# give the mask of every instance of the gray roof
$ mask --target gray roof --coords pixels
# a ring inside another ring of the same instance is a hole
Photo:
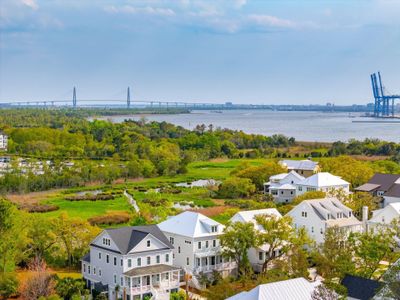
[[[171,271],[177,270],[181,269],[180,268],[169,265],[161,264],[157,264],[159,265],[154,265],[136,268],[134,268],[124,273],[124,275],[129,276],[138,276],[154,274],[158,274]]]
[[[354,189],[357,191],[370,192],[377,190],[380,186],[381,185],[377,184],[367,183],[365,184],[364,184]]]
[[[384,195],[384,196],[395,197],[400,197],[400,184],[393,184],[389,189]]]
[[[173,247],[170,243],[166,236],[160,230],[157,225],[148,225],[144,226],[134,226],[124,227],[113,229],[106,229],[106,231],[117,246],[121,254],[126,254],[137,245],[150,234],[152,235],[166,245],[168,248],[173,249]]]
[[[318,164],[318,162],[316,162],[309,160],[282,160],[281,163],[285,165],[286,165],[289,170],[308,170],[313,171],[316,167]]]
[[[379,190],[384,191],[388,191],[393,184],[395,184],[396,181],[400,179],[400,174],[390,174],[376,173],[367,183],[380,185]]]
[[[91,259],[90,261],[90,253],[86,253],[81,260],[85,262],[86,262],[90,263]]]

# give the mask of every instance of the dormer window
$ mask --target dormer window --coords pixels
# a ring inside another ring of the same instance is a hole
[[[106,238],[102,238],[104,239],[101,241],[103,241],[103,245],[105,245],[110,246],[111,244],[110,239]]]
[[[302,217],[307,217],[307,212],[302,211],[304,212],[302,212]]]
[[[151,241],[149,240],[147,240],[147,247],[150,247],[151,245]]]
[[[348,215],[350,218],[352,214],[351,210]]]
[[[217,232],[217,227],[218,226],[214,225],[212,226],[211,227],[211,231],[212,233]]]

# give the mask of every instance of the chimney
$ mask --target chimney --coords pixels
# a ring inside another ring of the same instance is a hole
[[[362,209],[362,222],[364,222],[364,223],[368,221],[368,206],[363,206]]]

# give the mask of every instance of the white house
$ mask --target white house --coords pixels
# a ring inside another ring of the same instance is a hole
[[[320,171],[320,166],[319,168],[318,162],[315,162],[309,159],[305,159],[307,160],[283,160],[279,161],[279,164],[283,167],[287,168],[288,171],[294,171],[303,176],[306,177],[312,176],[314,174]]]
[[[7,151],[8,143],[8,137],[4,132],[0,132],[0,150],[2,150]]]
[[[237,213],[232,217],[230,221],[232,222],[253,223],[256,230],[264,231],[263,227],[257,223],[256,218],[258,216],[264,215],[271,216],[275,216],[281,218],[282,216],[277,209],[273,208],[265,209],[246,211],[242,211]],[[256,248],[250,248],[248,252],[248,257],[251,264],[255,272],[262,272],[262,267],[269,249],[269,245],[266,244]],[[280,254],[278,249],[275,255]]]
[[[349,191],[350,183],[342,179],[341,177],[333,175],[327,172],[321,172],[313,175],[295,184],[296,186],[296,197],[310,191],[319,191],[328,192],[334,190],[341,190],[348,195]]]
[[[371,219],[367,222],[367,226],[368,230],[374,229],[374,228],[382,226],[390,226],[391,224],[395,219],[400,220],[400,202],[396,202],[394,203],[390,203],[386,206],[384,208],[373,211],[372,210],[372,215]],[[400,237],[395,237],[396,242],[400,245]]]
[[[264,184],[264,193],[270,194],[274,197],[274,201],[280,203],[286,203],[291,202],[296,195],[296,184],[304,180],[306,178],[293,171],[288,172],[290,173],[284,173],[275,175],[270,177],[268,182]]]
[[[137,299],[143,299],[144,296],[153,296],[159,299],[169,299],[170,293],[178,290],[179,286],[180,272],[180,268],[173,266],[173,247],[167,238],[156,225],[124,227],[114,229],[105,229],[90,243],[90,252],[82,258],[82,275],[90,289],[96,289],[107,293],[110,300],[115,298],[117,292],[118,299],[122,297],[125,292],[128,300]],[[118,293],[115,289],[119,289]]]
[[[223,232],[224,226],[217,222],[199,213],[186,211],[178,215],[171,217],[158,225],[174,247],[174,264],[182,268],[187,272],[194,275],[202,273],[207,275],[211,274],[214,270],[219,271],[224,277],[236,271],[236,264],[232,261],[223,257],[219,239]]]
[[[305,200],[303,201],[292,209],[288,214],[292,219],[293,225],[296,228],[305,227],[310,237],[314,239],[318,243],[322,243],[324,240],[324,236],[327,228],[337,226],[340,228],[349,232],[359,232],[363,231],[363,224],[356,218],[354,216],[351,209],[347,207],[336,198],[323,198],[325,199]]]
[[[311,300],[313,294],[316,289],[321,283],[320,281],[311,282],[302,277],[287,280],[264,284],[259,285],[251,290],[243,292],[226,299],[229,300]]]

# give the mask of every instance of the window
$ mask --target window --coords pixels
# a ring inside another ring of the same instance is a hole
[[[293,193],[295,192],[291,191],[291,195],[293,195]]]
[[[263,259],[263,252],[259,252],[259,260],[262,261]]]
[[[211,225],[211,232],[214,232],[212,233],[217,232],[217,225],[213,225],[212,227]]]
[[[117,277],[114,273],[114,284],[118,283],[117,282]]]
[[[201,241],[199,241],[198,244],[198,249],[201,249]]]
[[[106,258],[106,263],[109,263],[109,255],[107,253]]]
[[[121,275],[120,280],[120,285],[123,286],[123,277]]]
[[[156,258],[156,263],[159,264],[160,262],[160,255],[157,255]]]
[[[141,266],[141,258],[137,258],[137,266]]]
[[[120,265],[123,266],[123,259],[120,259]]]
[[[147,265],[150,265],[151,263],[151,258],[149,255],[147,258]]]
[[[187,244],[191,244],[191,241],[185,240],[186,245]]]
[[[118,265],[117,264],[117,258],[115,256],[113,262],[114,262],[114,266]]]
[[[274,195],[278,195],[278,191],[276,190],[271,190],[271,194]]]
[[[132,260],[130,259],[128,259],[128,267],[130,268],[132,265]]]
[[[169,280],[169,273],[166,273],[165,276],[166,280]]]
[[[302,212],[302,217],[307,217],[307,212]]]
[[[213,240],[213,247],[216,247],[216,240]]]
[[[350,218],[352,214],[350,211],[348,215]]]
[[[179,245],[178,249],[178,253],[181,253],[181,249]]]
[[[151,241],[149,240],[147,240],[147,247],[150,247],[151,245]]]
[[[299,191],[302,191],[302,187],[300,185],[298,188]]]
[[[189,257],[187,257],[186,260],[186,264],[189,265]]]
[[[110,246],[111,242],[110,244],[110,239],[106,238],[103,238],[102,243],[103,241],[103,245],[107,245]]]
[[[165,262],[169,262],[169,254],[166,254],[165,257]]]
[[[94,266],[93,270],[93,274],[96,275],[96,268]]]
[[[102,255],[101,256],[101,252],[98,253],[98,258],[101,259]]]
[[[86,272],[86,264],[83,264],[83,272]]]
[[[88,274],[90,274],[90,266],[88,266]]]
[[[323,234],[323,229],[321,227],[320,231],[320,234]]]
[[[169,238],[171,244],[173,245],[174,243],[174,238],[172,237]]]
[[[196,264],[198,268],[200,265],[200,261],[201,263],[200,258],[196,258]]]
[[[210,247],[209,246],[209,241],[206,241],[206,248]]]
[[[99,275],[101,278],[102,274],[101,269],[99,269]]]
[[[314,227],[311,227],[311,232],[314,233]]]
[[[284,191],[281,191],[282,196],[284,193]]]

